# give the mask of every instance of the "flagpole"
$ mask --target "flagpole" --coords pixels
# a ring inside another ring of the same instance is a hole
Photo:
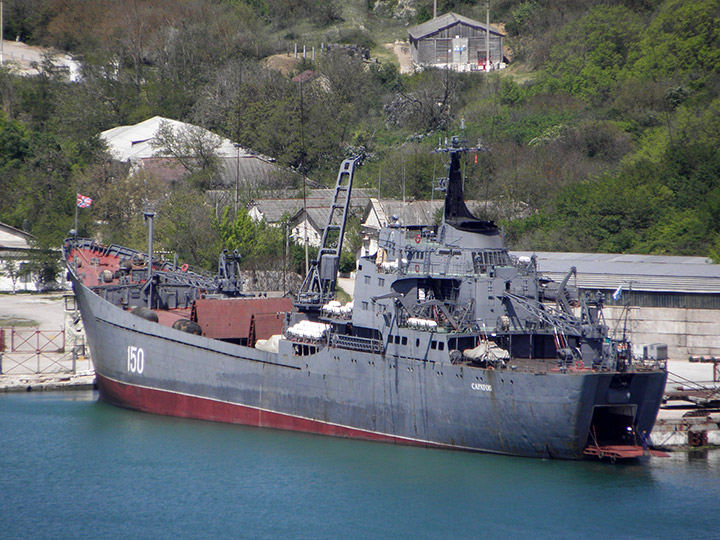
[[[79,207],[77,202],[78,198],[78,193],[76,193],[75,215],[75,224],[74,228],[76,238],[78,235],[78,209]]]

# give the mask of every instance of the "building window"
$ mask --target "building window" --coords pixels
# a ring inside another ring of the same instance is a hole
[[[364,310],[368,310],[368,307],[369,305],[367,301],[363,301],[362,304],[362,309]]]
[[[378,278],[378,285],[382,287],[383,285],[384,287],[385,280],[384,278]]]
[[[431,342],[431,349],[435,350],[436,348],[437,350],[437,341],[433,340]]]
[[[369,285],[371,281],[371,277],[366,275],[365,277],[364,275],[364,283],[368,285]]]
[[[438,344],[438,348],[440,351],[444,350],[444,342],[439,342]]]
[[[402,345],[407,345],[407,337],[403,336],[401,342]]]

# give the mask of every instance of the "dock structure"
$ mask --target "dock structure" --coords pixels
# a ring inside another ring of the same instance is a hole
[[[73,357],[73,355],[64,352],[20,353],[7,352],[7,347],[5,351],[0,351],[0,393],[7,392],[51,391],[64,390],[92,390],[96,388],[95,375],[90,358],[86,356]]]
[[[0,393],[5,392],[25,392],[79,390],[93,390],[97,388],[94,371],[85,371],[85,372],[62,374],[63,373],[45,374],[6,375],[0,376]]]
[[[720,409],[699,409],[695,410],[661,409],[660,413],[650,436],[650,442],[653,447],[673,449],[695,448],[713,446],[720,446]]]

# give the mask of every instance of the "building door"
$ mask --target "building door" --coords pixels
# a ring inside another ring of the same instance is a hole
[[[452,40],[453,46],[453,53],[452,62],[456,64],[464,64],[468,63],[468,38],[457,37]]]

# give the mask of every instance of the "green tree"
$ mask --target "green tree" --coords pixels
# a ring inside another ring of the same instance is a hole
[[[264,267],[268,269],[277,269],[281,264],[285,246],[283,228],[271,226],[263,221],[258,223],[253,221],[245,208],[239,208],[236,216],[233,218],[230,208],[226,207],[220,220],[215,224],[221,239],[223,248],[233,251],[237,250],[243,258],[243,267]]]
[[[656,15],[642,35],[642,39],[632,56],[632,72],[649,79],[659,77],[676,77],[682,74],[694,74],[691,80],[696,87],[703,84],[704,80],[711,74],[720,72],[720,4],[715,0],[665,0],[659,7]]]
[[[157,210],[156,229],[158,243],[163,249],[175,252],[179,260],[206,269],[214,269],[220,249],[220,238],[217,231],[213,227],[213,210],[208,204],[205,196],[200,190],[189,187],[179,186],[174,189],[168,197]]]
[[[11,279],[12,287],[12,293],[15,294],[16,292],[16,285],[17,281],[20,277],[20,268],[16,260],[8,258],[0,264],[0,276],[4,275]]]
[[[545,67],[546,76],[545,85],[554,90],[562,90],[589,100],[603,100],[608,98],[625,66],[632,51],[639,41],[642,27],[642,20],[637,13],[622,5],[614,6],[598,6],[591,9],[587,15],[568,23],[558,32],[555,46],[551,50],[550,57]]]
[[[61,254],[58,250],[42,246],[40,243],[35,243],[34,249],[30,252],[28,262],[24,264],[21,272],[26,275],[31,276],[38,290],[44,289],[55,284],[56,280],[62,269]]]
[[[163,120],[150,142],[155,154],[159,156],[172,157],[185,168],[188,173],[192,174],[196,184],[201,188],[208,189],[214,186],[221,162],[218,151],[222,144],[222,138],[203,128],[197,126],[187,125],[176,127]]]

